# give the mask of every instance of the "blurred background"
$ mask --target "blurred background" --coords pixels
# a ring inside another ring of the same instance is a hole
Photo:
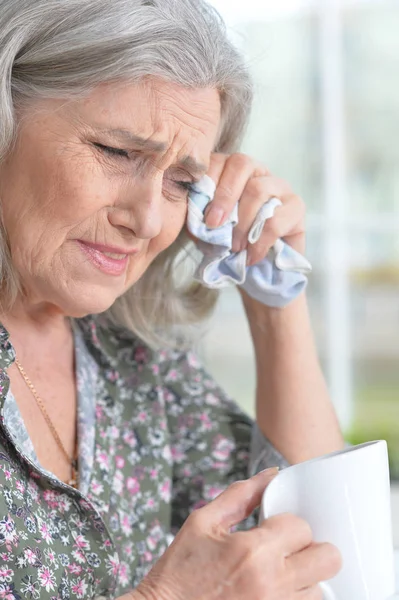
[[[275,174],[288,180],[308,205],[308,256],[314,267],[309,286],[309,300],[321,360],[346,438],[353,443],[382,438],[389,442],[392,478],[399,483],[399,100],[399,2],[395,0],[230,0],[210,0],[227,22],[234,40],[245,52],[256,83],[256,102],[243,150],[266,164]],[[249,412],[253,412],[255,382],[251,342],[238,295],[233,289],[224,293],[203,345],[203,354],[209,369],[237,401]],[[393,492],[398,512],[397,537],[399,545],[399,495],[394,484]]]

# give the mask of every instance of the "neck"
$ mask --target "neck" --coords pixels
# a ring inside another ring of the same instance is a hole
[[[22,301],[14,304],[12,310],[6,313],[0,313],[0,320],[9,333],[13,343],[17,347],[25,347],[35,343],[39,338],[42,345],[55,346],[67,344],[65,343],[71,339],[71,325],[67,316],[54,306],[44,303],[32,305]]]

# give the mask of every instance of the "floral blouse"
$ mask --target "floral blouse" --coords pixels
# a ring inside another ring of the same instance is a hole
[[[0,599],[13,600],[115,598],[135,588],[165,550],[191,511],[209,502],[231,483],[269,466],[284,465],[284,460],[265,439],[245,414],[225,395],[192,354],[169,351],[153,352],[130,333],[109,324],[104,317],[90,317],[74,321],[78,405],[78,424],[80,487],[77,491],[40,466],[11,390],[7,370],[16,357],[7,332],[0,324]]]

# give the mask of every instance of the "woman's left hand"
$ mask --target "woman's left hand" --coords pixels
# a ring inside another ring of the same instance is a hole
[[[214,153],[211,158],[210,168],[207,174],[216,182],[216,190],[214,198],[207,208],[205,220],[208,227],[217,227],[223,224],[232,211],[235,205],[239,203],[238,214],[240,220],[234,229],[233,240],[233,251],[237,252],[247,248],[248,254],[247,264],[252,265],[262,260],[267,254],[278,238],[282,238],[297,251],[303,253],[305,249],[305,206],[303,200],[295,194],[289,184],[283,180],[273,176],[267,169],[245,154],[238,153],[230,155]],[[262,234],[258,242],[254,244],[248,244],[248,234],[260,209],[271,197],[276,197],[282,202],[282,206],[277,208],[274,217],[267,221]]]

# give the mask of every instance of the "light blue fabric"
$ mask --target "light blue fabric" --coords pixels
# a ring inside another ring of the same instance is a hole
[[[196,272],[195,278],[207,287],[216,289],[238,284],[253,298],[270,307],[283,307],[296,298],[307,286],[307,275],[312,269],[311,265],[304,257],[279,239],[265,258],[259,263],[251,267],[246,267],[247,251],[232,253],[233,228],[238,224],[238,204],[225,224],[218,228],[210,229],[204,224],[204,211],[213,198],[216,186],[211,177],[205,176],[197,183],[193,184],[189,197],[187,224],[189,230],[197,239],[197,246],[203,255],[203,259]],[[249,233],[249,243],[256,243],[259,239],[266,221],[272,217],[276,208],[282,204],[278,198],[272,198],[261,208]]]

